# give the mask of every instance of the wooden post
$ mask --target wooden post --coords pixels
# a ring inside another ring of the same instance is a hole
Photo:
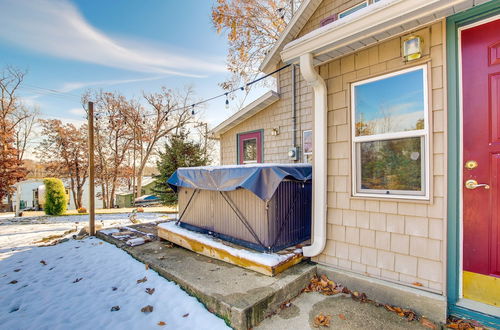
[[[95,172],[94,165],[94,115],[93,102],[88,102],[88,141],[89,163],[89,234],[93,236],[95,233],[95,183],[94,176]]]

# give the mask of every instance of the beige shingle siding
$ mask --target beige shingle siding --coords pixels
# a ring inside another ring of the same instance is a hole
[[[442,22],[413,32],[424,39],[423,59],[405,64],[401,56],[401,38],[395,38],[320,66],[320,74],[326,78],[328,89],[328,216],[327,247],[322,255],[315,259],[320,263],[345,269],[371,276],[407,284],[420,283],[426,289],[442,293],[444,286],[443,275],[445,247],[443,234],[445,211],[445,140],[443,47]],[[429,63],[429,83],[431,91],[429,99],[431,127],[431,202],[398,201],[373,198],[351,198],[351,189],[350,96],[350,83],[423,63]]]
[[[328,207],[327,244],[323,254],[313,259],[319,263],[360,273],[365,275],[405,284],[420,283],[423,289],[442,293],[445,287],[444,274],[445,261],[446,153],[445,79],[443,34],[445,21],[411,31],[404,35],[417,34],[423,38],[423,58],[406,64],[401,56],[401,37],[394,38],[320,66],[318,70],[327,83],[328,93],[328,178],[327,187]],[[387,73],[423,63],[429,63],[429,103],[431,127],[430,141],[431,163],[431,200],[415,202],[409,201],[351,197],[350,86],[352,82]],[[264,162],[290,162],[286,154],[291,144],[291,85],[290,68],[279,73],[280,100],[221,136],[222,164],[236,164],[236,134],[264,128]],[[297,67],[297,144],[301,146],[302,130],[312,129],[312,90],[303,80]],[[331,1],[325,0],[304,28],[302,35],[319,27],[319,21],[337,11],[346,9],[361,1]],[[271,128],[280,126],[281,135],[271,136]]]
[[[221,135],[220,141],[221,151],[221,162],[223,165],[234,164],[237,162],[237,134],[262,129],[264,130],[264,149],[263,160],[267,163],[289,163],[293,162],[288,158],[288,150],[292,146],[291,87],[291,69],[290,67],[278,72],[280,100],[246,120],[244,122]],[[296,98],[297,120],[296,132],[297,144],[301,147],[302,139],[302,131],[307,130],[312,128],[312,118],[311,114],[312,104],[311,88],[302,80],[298,67],[296,67]],[[272,128],[279,128],[281,133],[276,136],[271,135]]]
[[[297,38],[301,37],[310,32],[320,27],[320,22],[324,19],[328,17],[343,11],[351,7],[365,1],[357,0],[324,0],[316,10],[309,21],[305,25],[298,35]]]

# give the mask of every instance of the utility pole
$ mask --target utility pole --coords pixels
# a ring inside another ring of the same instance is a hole
[[[95,182],[94,159],[94,115],[93,102],[88,102],[88,141],[89,163],[89,234],[93,236],[95,233],[95,196],[94,187]]]

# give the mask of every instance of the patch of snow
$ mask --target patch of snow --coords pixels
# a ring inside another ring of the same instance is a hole
[[[166,322],[165,329],[228,329],[223,320],[210,313],[195,298],[190,296],[177,285],[163,278],[115,246],[94,238],[90,238],[78,241],[73,240],[50,247],[35,247],[0,261],[0,324],[2,329],[159,329],[158,322]],[[148,305],[154,306],[151,313],[143,313],[140,309]],[[155,288],[152,295],[145,292],[146,288]],[[140,283],[136,281],[147,276],[147,281]],[[120,306],[118,311],[110,311],[115,306]]]
[[[158,226],[172,232],[197,241],[205,245],[215,248],[223,250],[231,255],[235,256],[256,262],[260,264],[272,267],[277,265],[291,257],[293,253],[284,254],[272,253],[263,253],[246,249],[239,249],[225,244],[211,236],[195,232],[181,227],[174,222],[174,221],[158,224]],[[295,249],[294,253],[298,253],[302,251],[301,249]]]
[[[69,216],[52,216],[30,217],[0,218],[0,230],[2,234],[0,236],[0,260],[6,258],[15,253],[29,249],[40,243],[34,243],[51,235],[60,235],[69,230],[76,229],[77,231],[71,234],[77,234],[79,230],[88,224],[89,219],[89,215],[73,215]],[[119,214],[100,214],[96,215],[96,224],[101,224],[103,228],[127,225],[133,224],[129,218],[129,213],[123,213]],[[143,223],[165,220],[169,215],[158,213],[137,213],[137,219]]]

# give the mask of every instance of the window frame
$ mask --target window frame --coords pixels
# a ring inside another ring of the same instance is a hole
[[[352,196],[357,197],[369,197],[385,199],[397,199],[430,200],[430,162],[431,148],[430,144],[429,97],[429,69],[427,64],[423,64],[403,69],[352,83],[350,87],[351,109],[351,160],[352,182]],[[423,79],[424,115],[424,129],[417,130],[376,134],[365,136],[356,136],[355,128],[356,126],[356,110],[355,103],[356,97],[355,90],[356,86],[362,85],[396,76],[418,70],[422,70]],[[361,155],[359,150],[362,142],[367,142],[384,141],[407,138],[412,137],[420,137],[423,143],[421,143],[421,156],[422,158],[421,177],[422,191],[396,190],[387,190],[361,189],[361,164],[360,159]]]
[[[259,142],[257,137],[249,137],[251,138],[241,139],[242,148],[241,152],[242,158],[242,164],[251,164],[258,163],[259,153],[259,151],[257,150],[259,147]],[[255,156],[255,160],[245,160],[245,142],[248,141],[252,141],[250,140],[255,140],[255,145],[256,151]]]
[[[264,129],[251,130],[253,131],[241,132],[236,134],[236,164],[240,165],[251,164],[264,163]],[[242,159],[243,150],[242,149],[243,145],[243,141],[255,139],[257,140],[257,161],[251,161],[243,162]]]
[[[337,19],[341,19],[346,17],[360,10],[369,6],[370,4],[369,0],[365,0],[348,8],[342,11],[337,14]]]

